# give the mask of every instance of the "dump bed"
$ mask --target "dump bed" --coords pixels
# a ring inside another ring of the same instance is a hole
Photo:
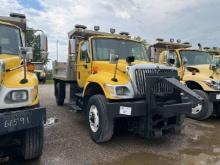
[[[56,79],[66,81],[76,81],[76,77],[75,70],[76,70],[73,64],[72,66],[70,63],[64,62],[60,62],[54,61],[53,64],[53,79]]]

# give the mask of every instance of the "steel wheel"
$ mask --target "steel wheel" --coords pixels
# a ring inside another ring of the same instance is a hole
[[[201,112],[202,108],[202,106],[203,105],[199,104],[198,105],[192,108],[192,114],[195,115]]]
[[[97,108],[95,105],[91,105],[89,112],[89,121],[90,127],[93,132],[97,132],[99,128],[99,116]]]

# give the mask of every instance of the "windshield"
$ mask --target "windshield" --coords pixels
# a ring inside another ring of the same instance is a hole
[[[217,65],[220,65],[220,56],[215,56],[214,59]]]
[[[138,42],[133,41],[129,41],[121,39],[113,39],[95,38],[97,39],[93,39],[93,59],[96,60],[109,60],[110,55],[112,54],[120,56],[119,57],[119,59],[126,59],[126,57],[131,56],[135,56],[136,61],[137,60],[140,60],[149,61],[144,45]]]
[[[215,63],[209,53],[201,51],[187,50],[183,50],[179,52],[181,53],[180,54],[183,60],[184,58],[187,62],[187,65],[196,65],[207,64],[211,64]]]
[[[19,51],[19,46],[21,46],[21,41],[19,29],[13,27],[2,25],[0,25],[0,54],[11,54],[18,55]]]

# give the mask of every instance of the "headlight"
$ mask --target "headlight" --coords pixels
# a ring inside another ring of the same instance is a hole
[[[3,79],[3,75],[5,70],[5,66],[3,61],[1,59],[0,62],[0,85]]]
[[[11,103],[15,103],[24,102],[28,100],[28,91],[26,90],[18,90],[14,91],[10,91],[7,95],[5,99],[5,102],[10,104]]]
[[[117,85],[105,84],[104,86],[106,90],[110,93],[111,96],[119,98],[133,98],[133,91],[130,85],[129,84],[127,85],[128,84],[124,85]]]
[[[216,80],[205,80],[205,81],[207,85],[215,90],[220,90],[220,82]]]

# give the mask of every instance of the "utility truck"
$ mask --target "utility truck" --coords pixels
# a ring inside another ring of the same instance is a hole
[[[105,142],[111,139],[115,129],[123,125],[125,129],[138,134],[144,137],[150,137],[161,136],[167,133],[179,131],[183,122],[185,115],[191,112],[192,103],[183,98],[183,93],[192,99],[198,102],[203,101],[200,97],[179,82],[176,68],[145,62],[149,60],[143,43],[131,39],[128,32],[115,33],[115,29],[111,28],[109,33],[99,31],[99,26],[95,26],[93,30],[88,30],[84,25],[76,25],[74,29],[68,33],[69,41],[69,53],[67,63],[55,61],[53,64],[53,75],[56,101],[58,105],[63,105],[66,94],[65,86],[68,82],[70,85],[70,100],[74,109],[79,111],[81,110],[85,112],[90,135],[91,139],[97,143]]]
[[[167,66],[172,66],[177,68],[180,79],[187,87],[193,90],[205,100],[202,104],[200,103],[193,107],[191,113],[189,117],[199,120],[203,120],[209,118],[212,114],[219,115],[220,109],[220,83],[219,79],[220,77],[218,67],[215,62],[206,50],[202,49],[201,45],[198,43],[199,49],[193,49],[191,44],[187,42],[182,44],[180,40],[178,40],[175,43],[173,38],[169,41],[165,41],[162,39],[157,39],[157,42],[149,47],[149,51],[153,59],[155,59],[154,57],[159,55],[159,59],[158,63],[163,64]]]
[[[38,83],[37,78],[33,72],[33,68],[31,62],[33,55],[31,47],[26,47],[26,34],[28,30],[27,28],[25,15],[21,14],[11,13],[10,17],[0,16],[0,140],[0,156],[10,155],[16,153],[26,159],[33,159],[41,156],[43,145],[43,140],[44,124],[46,117],[46,109],[39,104]],[[42,32],[40,36],[40,44],[42,56],[47,53],[47,42],[46,37]]]

